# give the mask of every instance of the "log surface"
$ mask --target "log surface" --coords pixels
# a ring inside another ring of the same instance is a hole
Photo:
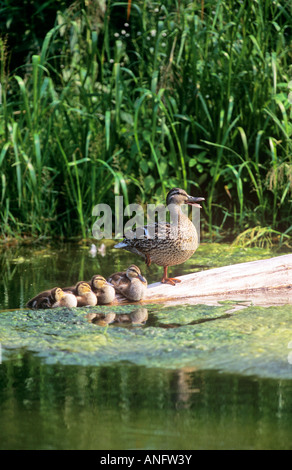
[[[243,263],[211,269],[182,276],[177,278],[182,281],[174,286],[168,284],[156,283],[149,285],[143,302],[198,303],[225,299],[254,300],[256,304],[279,304],[288,303],[292,304],[292,254],[289,254],[273,258]]]

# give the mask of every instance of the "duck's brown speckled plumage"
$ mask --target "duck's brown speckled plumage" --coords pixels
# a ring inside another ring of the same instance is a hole
[[[183,190],[179,188],[174,188],[167,195],[166,203],[176,223],[157,223],[143,227],[143,237],[126,238],[114,247],[121,248],[144,257],[148,266],[153,263],[164,267],[164,274],[162,282],[168,282],[174,285],[178,280],[167,277],[167,268],[170,266],[181,264],[191,257],[198,247],[198,235],[195,227],[191,220],[182,212],[181,207],[182,204],[194,205],[200,207],[198,203],[205,199],[200,197],[198,198],[190,196]]]

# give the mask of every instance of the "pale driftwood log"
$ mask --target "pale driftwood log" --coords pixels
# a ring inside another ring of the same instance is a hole
[[[174,286],[168,284],[156,283],[148,285],[146,297],[143,299],[143,303],[155,303],[160,302],[176,304],[184,304],[182,303],[195,304],[202,303],[213,304],[220,300],[228,299],[239,300],[245,300],[258,305],[292,304],[292,253],[274,258],[243,263],[217,268],[207,270],[178,277],[182,281]]]

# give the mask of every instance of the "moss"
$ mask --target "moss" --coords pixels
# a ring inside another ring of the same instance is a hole
[[[9,357],[9,350],[28,350],[37,353],[47,363],[53,363],[89,365],[102,365],[126,362],[151,367],[172,369],[191,366],[203,370],[210,369],[242,374],[278,378],[292,378],[292,365],[289,361],[291,334],[292,309],[290,305],[264,308],[251,306],[227,315],[225,311],[230,310],[230,303],[218,306],[204,306],[200,305],[164,308],[152,305],[148,307],[148,321],[144,324],[133,325],[131,321],[115,322],[105,327],[88,320],[88,313],[102,313],[106,316],[109,312],[115,312],[117,318],[128,315],[136,309],[132,306],[109,307],[82,309],[55,309],[47,311],[34,311],[20,310],[12,312],[7,311],[1,312],[0,333],[3,361]]]

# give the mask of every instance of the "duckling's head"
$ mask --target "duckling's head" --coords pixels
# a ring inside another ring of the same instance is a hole
[[[86,294],[87,293],[91,292],[91,288],[89,284],[87,282],[81,281],[76,285],[77,295],[81,296]]]
[[[58,302],[59,301],[63,298],[64,298],[65,294],[64,291],[60,288],[58,287],[54,289],[54,294],[53,292],[56,301]]]
[[[200,197],[194,197],[187,194],[185,190],[178,188],[172,188],[174,189],[170,190],[167,196],[166,200],[166,204],[168,205],[172,204],[179,205],[186,204],[201,208],[201,206],[197,203],[204,200],[204,198]]]
[[[145,278],[143,277],[139,268],[135,265],[132,265],[128,267],[126,271],[126,275],[130,280],[134,279],[138,279],[143,282],[145,283],[147,282]]]
[[[99,290],[101,289],[107,284],[106,279],[100,275],[94,275],[91,280],[91,284],[94,290],[95,289]]]

